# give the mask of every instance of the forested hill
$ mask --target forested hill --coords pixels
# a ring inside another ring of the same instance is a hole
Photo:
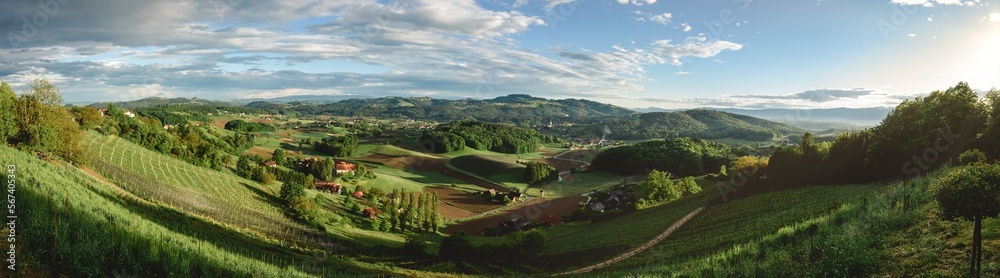
[[[88,105],[97,108],[107,108],[108,104],[113,104],[120,108],[130,109],[150,107],[161,106],[174,106],[178,105],[195,106],[227,106],[232,104],[222,101],[217,101],[194,98],[173,98],[151,97],[138,100],[118,102],[101,102]]]
[[[693,137],[712,139],[731,138],[754,141],[766,141],[790,134],[800,134],[806,132],[801,129],[787,125],[758,118],[713,110],[698,109],[674,112],[659,112],[645,113],[627,116],[585,126],[583,130],[577,131],[594,135],[605,135],[610,139],[628,140],[637,139]]]
[[[526,95],[510,95],[486,100],[466,99],[458,100],[434,99],[427,97],[388,97],[369,99],[349,99],[334,103],[317,105],[306,103],[294,103],[294,111],[307,114],[331,114],[355,116],[400,117],[441,121],[470,120],[524,124],[539,124],[562,119],[582,119],[586,118],[629,115],[636,112],[621,107],[587,100],[573,99],[556,100],[533,97]]]

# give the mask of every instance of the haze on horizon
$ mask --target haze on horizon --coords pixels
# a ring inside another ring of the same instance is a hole
[[[266,98],[296,95],[419,96],[486,99],[516,93],[548,98],[582,98],[628,107],[690,108],[695,107],[776,108],[810,108],[895,106],[899,101],[966,82],[979,91],[1000,86],[1000,0],[770,1],[557,0],[251,1],[229,0],[93,1],[0,1],[0,78],[20,92],[36,77],[45,76],[61,89],[66,102],[120,101],[152,97],[197,97],[207,99]]]

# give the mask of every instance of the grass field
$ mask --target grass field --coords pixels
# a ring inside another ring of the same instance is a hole
[[[401,148],[393,145],[373,144],[359,144],[352,155],[354,157],[360,157],[371,154],[380,154],[388,156],[396,157],[415,156],[432,157],[432,156],[422,153]]]
[[[130,192],[148,200],[165,203],[187,213],[204,216],[219,222],[270,238],[282,238],[290,232],[298,234],[304,241],[297,244],[304,244],[311,238],[317,235],[315,231],[288,218],[270,188],[261,186],[255,182],[232,175],[192,165],[165,155],[153,152],[118,137],[103,136],[91,131],[83,144],[94,153],[93,166],[95,170]]]
[[[313,255],[277,245],[270,241],[257,239],[200,217],[191,216],[172,207],[155,203],[95,179],[80,169],[58,162],[47,162],[5,146],[0,146],[0,159],[11,165],[16,165],[17,183],[17,210],[19,214],[17,254],[19,274],[27,276],[50,276],[36,272],[24,272],[31,269],[47,269],[58,270],[51,276],[100,276],[133,275],[143,277],[166,276],[253,277],[308,277],[338,275],[359,275],[363,273],[391,271],[399,275],[421,275],[416,272],[387,266],[379,267],[354,261]],[[50,231],[46,232],[23,232],[19,231]]]
[[[822,215],[836,209],[845,203],[858,200],[867,193],[874,192],[876,188],[865,185],[837,185],[833,186],[817,186],[786,190],[770,193],[761,194],[734,200],[710,207],[694,218],[661,243],[630,259],[618,263],[613,267],[622,268],[644,266],[653,263],[675,263],[685,261],[700,254],[707,254],[739,244],[746,243],[777,232],[781,228],[787,225]],[[719,190],[708,190],[717,195]]]
[[[940,218],[940,208],[934,200],[931,187],[949,168],[915,180],[873,186],[863,185],[820,186],[766,193],[725,203],[708,209],[681,228],[664,242],[630,259],[589,274],[596,277],[617,276],[637,276],[681,277],[698,276],[723,277],[758,276],[772,277],[835,276],[864,277],[958,277],[967,275],[972,230],[970,221],[951,222]],[[983,222],[984,272],[987,276],[1000,276],[1000,231],[1000,220],[988,219]]]
[[[520,172],[525,166],[516,163],[503,156],[491,155],[479,155],[467,155],[453,158],[449,161],[451,165],[465,171],[482,177],[489,178],[499,174],[506,174],[512,172]]]
[[[544,157],[540,151],[536,152],[527,153],[521,154],[509,154],[484,150],[480,150],[468,147],[466,147],[462,150],[445,153],[442,154],[443,156],[451,158],[455,158],[463,156],[474,155],[494,156],[501,157],[505,160],[514,161],[521,159],[525,160],[536,159],[540,159]]]
[[[545,272],[568,269],[590,264],[616,256],[625,251],[643,244],[661,233],[675,221],[714,198],[718,193],[713,182],[698,179],[704,190],[700,193],[688,196],[673,202],[640,210],[633,213],[601,221],[586,221],[563,224],[543,230],[547,238],[545,251],[531,265]]]
[[[594,170],[593,171],[582,173],[570,173],[573,177],[573,181],[563,181],[555,182],[539,186],[529,188],[527,193],[533,196],[537,196],[540,190],[544,190],[546,197],[560,197],[578,195],[595,190],[609,187],[613,185],[620,184],[624,177],[616,174]]]

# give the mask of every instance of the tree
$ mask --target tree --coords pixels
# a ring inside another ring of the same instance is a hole
[[[987,122],[978,143],[978,147],[987,154],[988,158],[997,160],[1000,159],[1000,144],[996,144],[996,142],[1000,142],[1000,90],[993,88],[985,95],[987,116]]]
[[[684,192],[669,179],[669,173],[656,170],[652,170],[647,176],[643,182],[637,185],[648,193],[644,201],[650,204],[654,204],[664,202],[669,202],[680,198]]]
[[[284,150],[279,148],[274,150],[272,156],[272,160],[276,162],[279,165],[284,165],[286,159]]]
[[[522,254],[528,257],[531,257],[541,253],[544,249],[546,238],[540,231],[536,230],[531,230],[522,235],[519,241],[519,249]]]
[[[74,163],[86,163],[87,152],[80,144],[83,138],[80,128],[68,110],[60,106],[61,98],[59,90],[43,78],[34,80],[31,88],[14,101],[11,109],[5,109],[8,113],[0,113],[1,115],[13,112],[13,125],[6,125],[0,135],[14,135],[6,140],[21,149],[48,152]],[[6,103],[10,101],[10,89],[0,84],[0,102]],[[0,120],[7,121],[11,119],[7,116],[0,116]]]
[[[304,187],[301,183],[291,182],[287,182],[282,185],[280,192],[280,198],[287,201],[291,201],[294,198],[303,197],[307,196]]]
[[[678,184],[683,184],[683,193],[689,195],[698,193],[702,191],[702,189],[697,183],[693,177],[686,177]]]
[[[10,139],[17,133],[17,129],[15,125],[14,103],[15,103],[17,96],[7,83],[0,81],[0,144],[6,143]]]
[[[469,257],[474,255],[474,247],[464,231],[459,230],[450,236],[443,239],[440,245],[439,254],[440,258],[458,263]]]
[[[984,153],[977,149],[970,149],[960,154],[958,159],[960,164],[972,164],[978,162],[986,162],[987,158]]]
[[[431,222],[431,232],[437,232],[439,227],[441,223],[441,217],[439,211],[439,204],[440,200],[437,192],[432,192],[432,210],[433,212]]]
[[[31,87],[31,91],[43,105],[50,106],[61,106],[62,99],[61,95],[60,90],[45,78],[43,77],[41,78],[36,78],[32,83]]]
[[[93,107],[89,106],[74,106],[72,109],[73,114],[81,128],[86,129],[91,129],[98,125],[101,122],[102,118],[101,114],[99,110]]]
[[[528,184],[534,185],[547,182],[553,181],[558,179],[558,174],[555,168],[548,164],[543,162],[530,161],[522,164],[526,165],[524,179]]]
[[[970,266],[970,278],[981,272],[982,249],[982,219],[987,218],[996,218],[1000,213],[1000,165],[992,165],[980,163],[964,168],[954,170],[935,185],[935,198],[941,207],[944,218],[953,220],[959,218],[974,221],[974,228],[972,248],[972,258]]]

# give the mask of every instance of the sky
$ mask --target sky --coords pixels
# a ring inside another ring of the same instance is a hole
[[[152,0],[148,1],[76,0],[0,1],[0,78],[21,93],[34,78],[45,77],[61,89],[65,103],[132,100],[150,97],[196,97],[206,99],[268,98],[295,95],[345,95],[363,97],[387,96],[486,99],[511,94],[527,94],[548,98],[581,98],[633,108],[656,107],[670,109],[701,107],[780,108],[884,107],[965,81],[977,91],[1000,86],[1000,0],[827,0],[771,1],[730,0],[718,1],[676,0],[480,0],[327,1],[313,0]]]

